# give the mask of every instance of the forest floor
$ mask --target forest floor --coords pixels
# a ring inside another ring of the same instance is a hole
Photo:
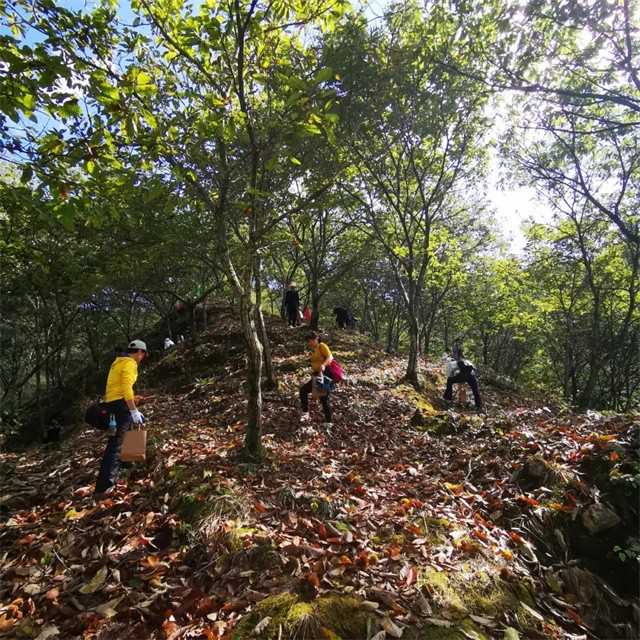
[[[240,330],[222,311],[197,345],[183,344],[150,364],[139,378],[149,436],[147,461],[123,469],[116,493],[97,503],[91,495],[106,436],[89,429],[79,429],[61,443],[0,455],[0,637],[45,639],[206,639],[331,640],[537,638],[638,638],[638,416],[570,412],[481,384],[488,410],[486,417],[460,406],[444,412],[436,407],[444,385],[440,364],[425,363],[426,387],[422,393],[401,383],[404,360],[386,355],[361,335],[333,330],[327,340],[350,377],[331,397],[336,417],[330,432],[322,428],[320,407],[312,405],[313,424],[301,426],[296,402],[298,385],[309,376],[303,328],[288,329],[277,319],[268,320],[280,388],[265,393],[263,442],[268,456],[263,465],[244,464],[235,459],[244,437],[243,352]]]

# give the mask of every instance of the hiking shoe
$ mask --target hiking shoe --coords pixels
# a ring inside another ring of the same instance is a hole
[[[112,486],[110,487],[104,491],[100,492],[94,492],[93,497],[94,500],[98,502],[99,501],[103,500],[110,496],[114,491],[116,486]]]

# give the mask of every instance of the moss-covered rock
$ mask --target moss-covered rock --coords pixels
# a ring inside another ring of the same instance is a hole
[[[437,617],[445,618],[456,623],[466,618],[471,614],[498,618],[509,612],[520,612],[523,603],[534,607],[534,602],[532,594],[533,586],[530,582],[522,579],[503,580],[500,576],[498,567],[479,557],[466,562],[458,571],[439,571],[430,568],[419,573],[418,584],[430,597]]]
[[[254,632],[257,625],[262,622],[264,626],[258,637],[265,640],[315,640],[319,638],[330,638],[334,640],[347,640],[367,637],[367,627],[371,628],[373,620],[368,612],[362,608],[360,599],[348,596],[332,595],[323,597],[311,602],[303,602],[297,594],[286,592],[263,599],[254,610],[240,621],[234,633],[233,640],[250,640],[255,637]]]
[[[431,624],[411,630],[403,636],[404,640],[488,640],[488,637],[481,628],[477,625],[469,618],[465,618],[448,626],[439,626]]]

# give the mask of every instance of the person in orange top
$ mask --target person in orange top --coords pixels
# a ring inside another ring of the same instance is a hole
[[[307,342],[309,347],[312,351],[311,358],[311,363],[313,374],[313,378],[305,384],[300,387],[299,393],[302,413],[301,420],[305,421],[309,420],[309,412],[308,395],[313,391],[314,379],[322,378],[332,384],[333,380],[326,370],[326,368],[333,359],[332,353],[327,345],[320,340],[319,334],[313,331],[307,335]],[[330,385],[325,394],[319,397],[323,408],[325,419],[325,426],[330,426],[332,421],[332,415],[329,401],[330,393]]]
[[[100,497],[110,492],[116,484],[120,465],[120,453],[125,432],[129,429],[131,424],[140,424],[144,423],[144,417],[136,406],[133,388],[138,376],[138,365],[147,357],[147,348],[145,342],[137,339],[130,342],[126,353],[116,358],[111,365],[108,376],[103,401],[108,412],[115,417],[117,428],[115,434],[110,436],[101,463],[95,489],[95,496]]]

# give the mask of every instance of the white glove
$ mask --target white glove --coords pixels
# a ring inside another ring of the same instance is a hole
[[[143,424],[145,421],[144,415],[137,409],[133,409],[135,410],[130,410],[131,419],[134,424]]]

